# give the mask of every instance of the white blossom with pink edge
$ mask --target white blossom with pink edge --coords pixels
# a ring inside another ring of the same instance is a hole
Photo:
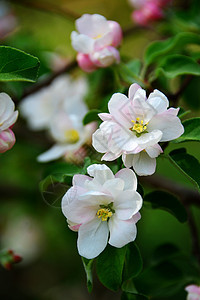
[[[90,176],[82,175],[75,175],[73,178],[73,185],[64,196],[62,200],[62,209],[63,213],[67,219],[70,228],[74,231],[78,231],[78,251],[81,256],[90,259],[97,257],[105,248],[108,243],[113,246],[119,248],[135,240],[137,232],[136,223],[141,217],[139,211],[142,205],[142,198],[137,191],[137,179],[135,173],[129,169],[122,169],[114,175],[112,171],[105,165],[95,164],[88,167],[87,171]]]
[[[15,111],[15,107],[14,103],[10,97],[5,93],[0,93],[0,153],[3,153],[12,148],[15,143],[15,136],[13,132],[10,128],[16,121],[18,116],[18,111]]]
[[[117,22],[113,21],[109,21],[104,17],[98,14],[85,14],[76,21],[76,27],[78,32],[73,31],[71,35],[72,45],[74,49],[78,52],[77,59],[79,65],[84,71],[88,72],[92,72],[98,67],[105,67],[109,66],[114,63],[119,63],[120,58],[118,50],[115,48],[120,45],[122,38],[122,31],[120,26]]]
[[[194,285],[190,285],[185,288],[185,289],[188,293],[187,298],[185,299],[190,300],[200,300],[200,286]]]
[[[168,98],[161,92],[155,89],[146,99],[146,91],[141,88],[138,84],[132,84],[129,89],[128,97],[120,93],[115,93],[111,98],[108,104],[109,113],[102,113],[98,115],[103,121],[98,130],[93,135],[93,146],[99,153],[105,153],[101,160],[111,161],[114,160],[122,155],[122,158],[125,166],[129,168],[132,166],[136,173],[141,176],[150,175],[154,173],[156,168],[156,157],[163,152],[162,149],[158,143],[172,140],[177,138],[184,133],[184,129],[177,115],[180,108],[168,108],[169,104]]]

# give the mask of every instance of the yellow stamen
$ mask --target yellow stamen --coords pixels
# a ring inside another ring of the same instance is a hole
[[[69,129],[71,130],[66,130],[65,132],[65,136],[66,140],[68,143],[72,143],[72,144],[77,142],[79,139],[79,135],[78,131],[74,129]]]
[[[134,123],[133,127],[130,128],[131,131],[135,131],[140,134],[140,133],[144,132],[147,128],[148,123],[144,124],[144,120],[140,120],[139,116],[138,118],[137,116],[136,121],[132,120],[133,121],[130,121]]]
[[[99,209],[97,212],[97,214],[98,218],[102,218],[102,221],[107,221],[108,217],[109,218],[114,214],[107,208],[101,208],[103,209]]]
[[[97,39],[102,37],[102,35],[100,34],[95,37],[92,39]]]

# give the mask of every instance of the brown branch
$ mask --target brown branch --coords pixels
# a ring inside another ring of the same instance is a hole
[[[140,177],[140,182],[147,185],[157,188],[165,190],[174,194],[179,197],[180,201],[185,205],[183,206],[195,205],[200,207],[200,193],[194,189],[188,188],[169,179],[163,176],[159,175],[154,175],[150,176]]]
[[[42,11],[52,13],[57,14],[63,17],[71,18],[74,20],[80,17],[80,15],[74,12],[73,12],[65,7],[52,4],[53,3],[38,2],[27,0],[10,0],[10,2],[14,3],[17,5],[23,6],[27,8],[31,8]]]

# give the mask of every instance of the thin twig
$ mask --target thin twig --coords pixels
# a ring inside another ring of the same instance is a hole
[[[31,8],[42,11],[47,12],[48,12],[60,15],[60,16],[70,18],[74,20],[80,17],[80,15],[74,12],[73,12],[65,7],[52,4],[53,3],[38,2],[27,0],[11,0],[9,1],[18,5],[23,6],[27,8]]]

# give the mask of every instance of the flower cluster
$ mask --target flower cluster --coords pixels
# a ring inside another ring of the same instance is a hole
[[[136,173],[141,176],[154,174],[156,166],[156,159],[163,151],[161,147],[158,143],[172,140],[177,138],[184,133],[184,129],[179,119],[177,116],[179,109],[171,108],[168,109],[169,103],[168,98],[161,92],[155,89],[146,99],[146,92],[138,84],[132,84],[129,89],[129,93],[128,97],[120,93],[115,93],[111,98],[108,104],[108,109],[110,113],[102,113],[98,115],[103,121],[98,130],[93,135],[93,145],[96,150],[101,153],[105,153],[101,160],[111,161],[121,156],[125,166],[129,168],[133,167]]]
[[[163,15],[163,10],[166,6],[172,0],[128,0],[135,9],[133,13],[132,14],[132,18],[135,23],[140,25],[142,26],[146,26],[150,24],[151,22],[156,21],[163,18],[164,14]]]
[[[53,82],[50,86],[26,98],[21,102],[20,109],[23,116],[26,117],[30,128],[34,130],[47,130],[47,131],[55,142],[55,145],[53,146],[47,151],[38,157],[38,161],[42,162],[46,162],[57,159],[63,156],[67,159],[79,160],[83,160],[83,155],[79,156],[78,153],[82,153],[85,151],[79,151],[83,145],[91,141],[91,136],[96,128],[95,123],[91,123],[85,126],[82,123],[82,119],[87,112],[87,108],[83,101],[83,98],[87,90],[87,82],[83,79],[72,80],[70,77],[65,76],[61,76],[56,79]]]
[[[98,14],[88,15],[90,14],[84,14],[82,17],[76,20],[76,27],[78,32],[73,31],[71,35],[72,45],[74,49],[78,52],[77,61],[81,69],[87,72],[91,72],[95,70],[100,67],[104,68],[109,66],[115,63],[119,63],[120,57],[118,50],[115,48],[120,45],[122,38],[122,31],[120,26],[117,22],[113,21],[107,21],[106,18]]]
[[[14,111],[15,107],[14,103],[10,97],[5,93],[0,93],[0,153],[3,153],[12,148],[15,143],[15,136],[11,128],[16,121],[18,116],[18,111]]]
[[[200,300],[200,286],[194,285],[190,285],[185,288],[185,289],[188,293],[187,298],[187,300]]]
[[[142,199],[140,195],[136,190],[137,186],[137,179],[135,173],[128,169],[123,169],[114,175],[112,171],[105,165],[95,164],[88,167],[87,172],[91,177],[83,175],[75,175],[73,178],[73,187],[68,190],[62,200],[62,209],[63,213],[67,219],[70,229],[78,232],[78,250],[80,255],[89,259],[96,257],[105,249],[107,242],[114,247],[120,248],[130,242],[135,240],[136,236],[136,222],[140,219],[140,215],[139,211],[142,205]]]

